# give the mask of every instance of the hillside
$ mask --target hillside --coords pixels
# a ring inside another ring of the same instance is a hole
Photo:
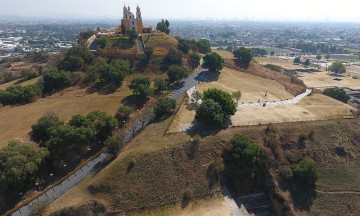
[[[152,209],[164,205],[168,208],[182,210],[174,203],[181,203],[184,192],[188,189],[193,190],[194,198],[201,199],[218,194],[219,187],[218,183],[212,184],[209,178],[209,167],[216,158],[222,157],[224,150],[229,147],[229,139],[236,134],[246,134],[264,147],[265,132],[266,126],[261,126],[234,128],[212,133],[201,133],[202,138],[197,146],[189,143],[189,135],[180,133],[161,135],[169,123],[169,119],[164,122],[152,124],[127,147],[119,157],[103,170],[88,177],[84,181],[61,197],[50,206],[49,213],[56,211],[65,207],[81,205],[95,200],[106,206],[108,212],[137,212]],[[305,156],[310,156],[318,163],[322,174],[316,188],[322,191],[340,191],[339,193],[324,194],[320,191],[312,200],[314,204],[306,209],[306,198],[300,205],[296,196],[286,198],[295,205],[295,210],[304,215],[325,214],[331,209],[332,213],[342,213],[351,214],[360,211],[360,207],[356,200],[360,199],[360,194],[355,193],[351,194],[344,200],[344,195],[341,191],[360,191],[358,174],[360,138],[358,132],[360,128],[360,119],[349,120],[329,121],[302,123],[290,123],[275,125],[278,131],[281,144],[283,162],[273,158],[274,163],[283,163],[287,160],[290,164],[296,162]],[[309,134],[312,131],[314,135],[314,141],[307,141],[305,147],[299,147],[298,142],[299,134]],[[337,154],[336,149],[340,146],[346,151],[346,156]],[[333,203],[337,203],[336,207],[332,208]],[[277,171],[272,168],[269,173]],[[290,194],[284,190],[283,194]]]
[[[145,36],[144,35],[143,41],[144,39],[145,46],[152,46],[154,49],[153,56],[165,56],[170,48],[173,47],[177,47],[178,42],[177,41],[176,39],[169,35],[154,35],[149,37]]]

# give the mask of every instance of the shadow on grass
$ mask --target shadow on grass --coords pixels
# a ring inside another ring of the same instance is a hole
[[[148,100],[148,98],[143,98],[133,94],[131,95],[130,95],[126,97],[121,100],[121,103],[126,106],[135,106],[136,109],[141,109],[145,105]]]
[[[290,190],[291,194],[291,197],[293,201],[294,207],[299,210],[304,211],[309,211],[311,206],[312,206],[313,202],[316,198],[316,191],[314,187],[299,186],[295,186]]]
[[[191,136],[193,136],[197,134],[201,136],[203,138],[209,136],[213,136],[219,133],[220,131],[225,130],[229,128],[231,124],[231,120],[227,118],[223,126],[206,125],[199,123],[195,120],[192,123],[193,126],[187,130],[187,134]]]

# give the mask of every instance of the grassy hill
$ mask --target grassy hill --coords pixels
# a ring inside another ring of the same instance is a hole
[[[143,38],[145,45],[149,45],[153,47],[154,47],[153,57],[154,56],[165,56],[170,48],[173,47],[177,47],[177,46],[178,43],[176,39],[169,35],[154,35],[149,37],[145,36]]]

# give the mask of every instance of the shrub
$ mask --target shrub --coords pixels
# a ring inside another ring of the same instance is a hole
[[[195,119],[202,123],[206,125],[218,127],[223,125],[225,121],[225,116],[223,111],[221,107],[218,103],[211,99],[206,99],[208,100],[204,100],[202,104],[196,108],[196,114]]]
[[[245,167],[246,166],[250,168],[250,169],[254,168],[257,163],[257,159],[260,154],[260,147],[250,138],[244,135],[236,135],[231,139],[232,146],[231,150],[230,150],[232,158],[235,163],[236,164],[241,167]]]
[[[274,71],[281,72],[282,71],[280,66],[272,64],[267,64],[265,67],[269,69]]]
[[[279,171],[282,178],[287,181],[292,179],[293,177],[293,173],[290,166],[286,166],[286,165],[284,166],[280,166]]]
[[[166,114],[170,112],[176,108],[176,101],[177,100],[166,97],[161,99],[157,103],[154,108],[154,112],[156,116],[161,116]]]
[[[158,78],[156,80],[155,78],[155,83],[154,83],[156,90],[156,92],[160,93],[161,92],[167,90],[169,85],[168,81],[166,79]]]
[[[315,161],[310,158],[304,158],[297,164],[292,168],[294,179],[297,184],[301,186],[311,186],[315,185],[315,183],[319,178],[320,174],[319,170]]]
[[[117,111],[115,115],[115,117],[118,121],[120,125],[125,121],[125,122],[129,120],[130,116],[133,112],[134,111],[133,108],[126,106],[121,106]]]
[[[172,83],[180,80],[187,77],[188,76],[188,72],[187,71],[184,67],[176,65],[171,65],[167,74],[169,79],[169,82]]]
[[[72,79],[73,78],[71,73],[70,72],[56,69],[53,69],[44,73],[43,78],[43,84],[44,90],[43,88],[44,93],[50,93],[54,91],[60,90],[71,85]]]
[[[49,140],[50,140],[52,130],[59,126],[64,124],[64,122],[60,121],[58,116],[56,114],[52,113],[48,113],[43,116],[38,120],[36,124],[32,125],[32,127],[31,138],[36,142],[44,143],[42,145]]]
[[[117,136],[109,137],[105,142],[105,146],[106,146],[109,153],[115,155],[117,155],[120,151],[122,148],[124,143],[123,142],[123,137],[122,137],[118,135]]]
[[[346,94],[346,93],[343,89],[329,88],[324,90],[323,94],[333,98],[342,102],[347,103],[349,99],[350,101],[350,96]]]
[[[42,92],[41,87],[35,84],[31,84],[33,85],[24,86],[16,85],[17,86],[12,86],[8,88],[4,91],[0,90],[0,103],[4,105],[24,104],[32,102],[38,97],[41,96]]]

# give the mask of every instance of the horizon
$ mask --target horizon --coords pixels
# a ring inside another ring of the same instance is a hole
[[[298,5],[294,7],[285,0],[275,0],[271,1],[257,0],[250,2],[231,0],[225,0],[221,2],[214,0],[210,0],[206,1],[202,0],[194,2],[190,0],[182,0],[180,10],[178,5],[179,0],[175,0],[170,2],[161,2],[161,0],[146,1],[144,0],[130,0],[125,3],[134,12],[137,5],[141,8],[144,20],[153,20],[164,19],[184,21],[188,20],[221,21],[236,21],[303,22],[344,22],[355,23],[360,22],[360,15],[356,9],[360,7],[360,3],[354,0],[343,0],[341,4],[321,0],[314,2],[310,0],[304,0]],[[71,19],[94,20],[120,20],[122,16],[123,1],[113,0],[106,0],[107,3],[90,0],[76,0],[76,6],[72,0],[55,0],[51,1],[43,0],[34,0],[30,2],[26,0],[3,0],[2,5],[6,10],[0,11],[0,16],[17,16],[33,18]],[[334,13],[335,10],[339,12]]]

